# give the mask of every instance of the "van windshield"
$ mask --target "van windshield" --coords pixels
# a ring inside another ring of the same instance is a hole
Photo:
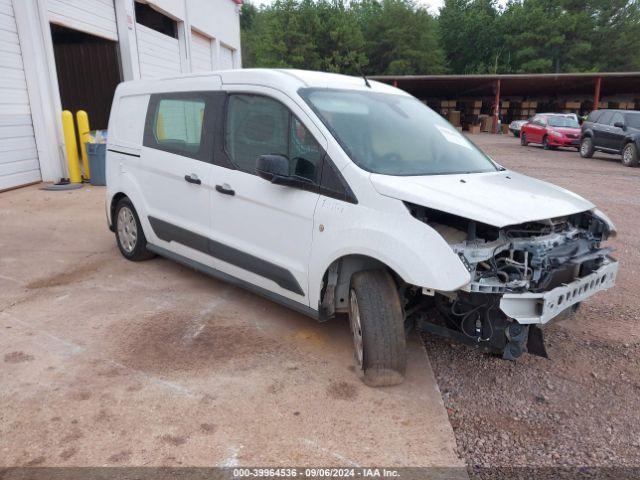
[[[394,94],[348,90],[306,88],[299,91],[302,97],[316,113],[355,163],[369,172],[399,176],[408,176],[489,172],[498,170],[497,166],[471,142],[439,115],[413,97]]]

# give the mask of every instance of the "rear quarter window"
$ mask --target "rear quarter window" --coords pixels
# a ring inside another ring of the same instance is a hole
[[[206,135],[205,125],[208,121],[208,106],[211,102],[206,92],[179,92],[177,93],[155,94],[151,96],[146,118],[144,136],[144,146],[155,149],[198,160],[211,161],[211,135]]]
[[[132,96],[124,96],[119,99],[113,121],[113,125],[110,125],[109,142],[126,146],[140,148],[142,144],[147,106],[149,101],[149,95],[134,95]]]
[[[627,126],[632,127],[630,128],[640,129],[640,113],[627,113],[626,116],[626,122]]]

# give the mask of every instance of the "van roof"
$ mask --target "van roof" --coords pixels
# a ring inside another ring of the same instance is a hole
[[[383,83],[372,80],[368,80],[370,87],[366,85],[364,78],[340,74],[292,69],[237,69],[232,70],[205,72],[181,75],[172,77],[131,81],[121,83],[118,89],[117,95],[123,95],[157,93],[169,91],[194,91],[218,87],[222,85],[245,84],[271,87],[283,91],[295,92],[300,88],[330,88],[369,91],[407,95],[404,91]]]

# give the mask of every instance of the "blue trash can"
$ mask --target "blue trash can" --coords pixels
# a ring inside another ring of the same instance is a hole
[[[89,163],[90,173],[90,184],[98,186],[102,186],[106,185],[105,165],[106,151],[106,144],[89,143],[85,143]]]

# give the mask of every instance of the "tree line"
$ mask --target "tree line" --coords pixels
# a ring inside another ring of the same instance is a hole
[[[241,23],[243,67],[296,68],[353,74],[443,74],[589,72],[608,71],[632,71],[640,69],[640,0],[511,0],[502,8],[495,0],[446,0],[438,15],[434,15],[412,0],[279,0],[268,6],[257,7],[248,0],[242,7]]]

